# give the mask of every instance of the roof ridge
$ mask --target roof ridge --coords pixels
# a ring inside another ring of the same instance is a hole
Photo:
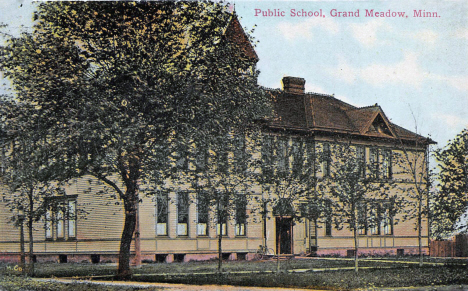
[[[376,107],[381,108],[380,105],[376,104],[367,106],[360,107],[356,107],[352,109],[346,110],[347,111],[366,109],[373,107]]]

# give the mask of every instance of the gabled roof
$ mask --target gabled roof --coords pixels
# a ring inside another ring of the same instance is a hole
[[[291,93],[280,90],[266,89],[271,94],[274,104],[274,118],[269,123],[270,127],[312,132],[316,131],[336,133],[345,133],[367,137],[391,139],[401,139],[417,141],[423,140],[427,143],[436,143],[431,140],[394,124],[389,120],[380,106],[376,104],[372,106],[363,107],[359,108],[338,99],[331,95],[312,93]]]
[[[234,11],[229,20],[229,22],[224,32],[224,34],[228,40],[232,42],[238,49],[242,54],[253,61],[258,62],[259,59],[249,39],[245,33],[239,21],[235,12]]]

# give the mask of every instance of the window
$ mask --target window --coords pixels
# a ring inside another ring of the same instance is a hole
[[[236,198],[236,217],[235,215],[236,220],[235,235],[238,236],[245,236],[246,234],[246,226],[247,220],[246,222],[247,217],[246,212],[247,200],[245,195],[243,194],[239,194]]]
[[[197,235],[201,236],[205,236],[208,235],[208,230],[209,208],[209,198],[207,194],[207,192],[203,191],[197,194]]]
[[[53,219],[52,212],[51,210],[47,210],[45,218],[45,227],[46,239],[53,239]]]
[[[289,169],[289,161],[287,153],[287,140],[286,140],[282,138],[278,138],[277,143],[276,155],[278,171],[281,172],[287,172]]]
[[[306,169],[309,175],[314,175],[314,177],[316,173],[315,164],[316,166],[315,157],[316,159],[315,152],[315,144],[312,142],[308,143],[305,143],[305,147],[307,152],[307,158],[306,165],[305,169]]]
[[[68,201],[68,238],[76,238],[76,201],[72,200]]]
[[[380,205],[374,205],[374,206],[370,211],[369,219],[370,219],[371,226],[370,230],[372,235],[380,235],[381,233],[381,220],[382,222],[381,215],[381,209]]]
[[[63,209],[65,205],[61,204],[60,204],[57,212],[56,219],[56,231],[57,239],[64,239],[65,235],[64,213]]]
[[[383,218],[382,220],[384,232],[385,235],[392,235],[393,233],[393,226],[392,217],[390,216],[389,209],[386,209],[384,213],[383,214]]]
[[[222,234],[223,236],[227,235],[227,224],[228,208],[229,202],[227,199],[230,197],[227,195],[223,195],[220,193],[218,193],[218,197],[217,214],[217,221],[218,219],[217,226],[217,235],[218,235]]]
[[[394,223],[393,218],[392,203],[390,202],[386,202],[384,205],[382,221],[382,226],[384,231],[384,235],[393,235],[393,225]]]
[[[208,152],[206,148],[203,145],[199,144],[198,143],[196,150],[195,160],[196,170],[199,171],[203,171],[207,168],[206,167],[208,160]]]
[[[269,135],[264,135],[263,138],[262,146],[261,150],[262,158],[262,173],[266,176],[271,176],[273,173],[273,147],[272,149],[273,141],[273,137]]]
[[[377,148],[371,148],[370,151],[370,155],[369,159],[370,165],[371,174],[373,178],[378,179],[379,177],[379,149]]]
[[[330,144],[326,143],[324,143],[323,146],[322,161],[321,166],[321,170],[323,174],[324,177],[326,177],[330,176],[330,163],[331,155],[330,148]]]
[[[225,141],[219,141],[219,145],[218,151],[216,154],[216,164],[218,171],[223,173],[227,173],[229,169],[229,148],[230,150],[228,143]]]
[[[362,204],[358,206],[358,230],[359,235],[366,235],[368,234],[368,230],[367,211],[367,205],[364,203],[362,203]]]
[[[299,175],[302,174],[303,168],[304,159],[303,152],[304,151],[302,139],[293,139],[292,144],[292,153],[293,161],[292,170],[295,175]]]
[[[331,201],[326,201],[325,204],[325,235],[328,236],[332,236],[332,217],[332,208]]]
[[[359,172],[361,177],[365,177],[366,173],[366,162],[365,147],[361,146],[357,146],[356,150],[358,166],[359,168]]]
[[[44,219],[45,221],[45,236],[46,240],[59,239],[57,240],[71,239],[75,239],[77,234],[76,223],[77,218],[76,199],[74,196],[63,196],[59,197],[53,197],[49,202],[49,209],[46,211]]]
[[[176,165],[179,170],[188,170],[189,164],[189,154],[187,146],[184,143],[183,145],[179,145],[177,148],[177,152],[175,154],[176,161]]]
[[[188,219],[189,201],[188,192],[179,192],[177,196],[177,235],[182,236],[187,236],[188,234]]]
[[[392,178],[392,151],[390,150],[385,150],[383,153],[383,160],[382,164],[383,178],[390,179]]]
[[[246,171],[248,166],[247,164],[247,160],[245,140],[245,135],[241,134],[239,134],[234,136],[234,167],[236,172],[242,172]]]
[[[159,235],[168,235],[167,231],[168,215],[168,196],[167,192],[159,192],[157,193],[156,202],[156,212],[157,210],[156,217],[157,222],[156,229],[156,234]]]

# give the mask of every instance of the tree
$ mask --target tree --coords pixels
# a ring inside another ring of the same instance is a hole
[[[270,211],[275,218],[277,244],[274,248],[277,258],[277,271],[280,272],[280,263],[279,258],[280,254],[287,254],[291,252],[292,248],[291,242],[292,228],[295,223],[303,218],[305,213],[302,206],[311,185],[309,182],[315,179],[307,175],[312,174],[313,162],[314,157],[311,150],[310,145],[306,143],[306,139],[297,136],[291,138],[269,133],[264,133],[262,137],[261,154],[261,160],[259,165],[261,169],[261,174],[257,175],[257,181],[261,186],[261,197],[258,197],[257,202],[261,208],[264,232],[264,248],[268,249],[266,242],[266,222],[270,217],[269,215]]]
[[[235,227],[236,235],[245,235],[247,220],[247,206],[251,196],[254,178],[252,153],[255,146],[248,143],[253,141],[255,133],[239,127],[231,132],[225,131],[223,136],[214,137],[208,136],[195,142],[195,168],[187,174],[197,195],[198,220],[197,224],[205,224],[204,228],[198,230],[206,233],[198,233],[207,235],[209,217],[208,210],[214,209],[214,216],[211,222],[215,225],[218,238],[218,271],[222,273],[222,241],[227,232],[228,218],[234,218],[236,222]]]
[[[329,194],[331,199],[328,206],[332,211],[335,224],[339,227],[344,225],[353,232],[355,272],[358,272],[359,244],[358,235],[360,230],[364,232],[381,232],[381,226],[391,227],[391,220],[398,210],[403,198],[396,193],[391,191],[394,187],[393,182],[380,175],[378,153],[367,168],[361,147],[345,142],[336,142],[332,144],[323,144],[319,155],[319,159],[323,165],[322,170],[322,177],[318,187]]]
[[[422,238],[423,218],[429,219],[430,203],[429,204],[431,181],[432,176],[429,167],[429,145],[433,143],[430,139],[420,136],[409,143],[398,137],[399,144],[395,145],[398,151],[393,157],[393,161],[399,168],[398,174],[400,175],[401,179],[406,185],[401,189],[405,194],[405,198],[406,210],[403,219],[406,220],[416,219],[415,228],[418,232],[418,242],[419,266],[423,266]]]
[[[29,242],[29,262],[27,270],[28,275],[34,276],[34,241],[33,237],[34,223],[38,222],[44,215],[50,207],[59,207],[51,202],[50,198],[62,192],[59,185],[54,185],[51,180],[51,169],[46,166],[50,158],[47,153],[38,151],[38,144],[42,143],[43,137],[41,134],[40,126],[26,138],[22,134],[22,126],[21,122],[14,122],[14,125],[9,126],[8,122],[16,121],[17,117],[20,121],[22,115],[28,115],[28,108],[24,106],[19,106],[13,102],[3,102],[1,110],[2,124],[2,137],[0,147],[2,154],[2,170],[1,181],[9,190],[9,195],[6,196],[6,204],[12,213],[12,219],[16,224],[20,224],[22,242],[21,249],[24,249],[23,230],[23,221],[26,217],[26,225],[28,230]],[[24,269],[24,253],[22,253],[21,262]],[[67,212],[62,209],[62,212]]]
[[[41,122],[46,138],[40,150],[49,152],[54,158],[50,166],[57,170],[59,181],[90,174],[113,188],[125,208],[125,219],[119,254],[118,277],[125,278],[130,276],[130,246],[135,228],[139,195],[139,182],[148,179],[160,181],[166,177],[157,164],[166,157],[160,150],[174,136],[215,134],[228,126],[235,128],[237,124],[248,124],[265,114],[262,94],[257,94],[255,59],[245,44],[250,38],[243,34],[230,37],[226,28],[238,20],[223,5],[207,2],[78,2],[48,2],[39,4],[32,33],[25,33],[17,38],[10,38],[7,44],[1,48],[1,69],[12,82],[16,101],[34,106],[34,120]],[[23,121],[26,135],[34,130],[35,124],[30,123],[27,115]]]
[[[457,231],[466,231],[468,225],[459,222],[466,216],[466,207],[468,200],[468,130],[466,128],[443,148],[436,150],[434,154],[439,170],[438,176],[437,191],[433,198],[431,207],[432,223],[432,234],[438,238],[446,237]]]

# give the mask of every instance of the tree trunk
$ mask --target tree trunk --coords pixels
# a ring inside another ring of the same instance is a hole
[[[222,247],[223,227],[223,222],[221,218],[221,210],[220,199],[218,196],[218,200],[217,209],[218,219],[217,221],[220,226],[220,231],[218,237],[218,272],[221,273],[222,271]]]
[[[314,219],[314,225],[315,239],[316,255],[319,256],[317,255],[318,249],[318,224],[317,226],[318,220],[316,219]]]
[[[356,226],[355,225],[353,232],[354,232],[354,236],[355,252],[354,257],[355,255],[354,261],[355,273],[358,273],[358,257],[359,243],[358,239]]]
[[[220,233],[218,237],[218,272],[221,273],[222,271],[222,240],[223,234],[222,236],[223,229],[223,225],[221,222],[220,227]]]
[[[421,267],[423,266],[423,262],[422,243],[422,198],[420,194],[419,200],[418,219],[418,241],[419,259],[419,266]]]
[[[26,274],[25,269],[25,250],[24,245],[25,247],[24,234],[24,217],[20,219],[20,263],[21,271],[23,274],[24,275]]]
[[[358,252],[359,248],[358,231],[358,219],[359,217],[357,208],[354,204],[353,207],[353,211],[352,224],[354,240],[354,245],[355,249],[354,254],[354,265],[355,273],[357,274],[359,269],[358,264]]]
[[[138,191],[139,185],[138,183],[141,169],[140,158],[138,155],[139,149],[136,149],[130,156],[128,160],[128,169],[125,165],[123,154],[119,158],[119,163],[120,173],[126,188],[125,194],[120,197],[123,199],[125,214],[125,220],[121,238],[119,257],[117,278],[126,280],[131,277],[130,261],[131,249],[130,251],[133,236],[135,232],[137,217],[139,198]],[[134,235],[139,236],[139,232]]]
[[[28,225],[29,243],[29,255],[28,276],[33,277],[35,272],[34,267],[34,255],[33,244],[34,246],[33,237],[33,216],[32,214],[34,210],[33,197],[33,190],[31,190],[29,197]]]
[[[131,277],[130,262],[130,256],[131,252],[130,249],[133,236],[135,230],[136,222],[136,217],[138,198],[136,191],[136,185],[131,189],[127,189],[126,195],[126,199],[124,201],[125,218],[124,227],[122,233],[120,247],[118,268],[118,272],[117,277],[120,279],[128,279]]]

